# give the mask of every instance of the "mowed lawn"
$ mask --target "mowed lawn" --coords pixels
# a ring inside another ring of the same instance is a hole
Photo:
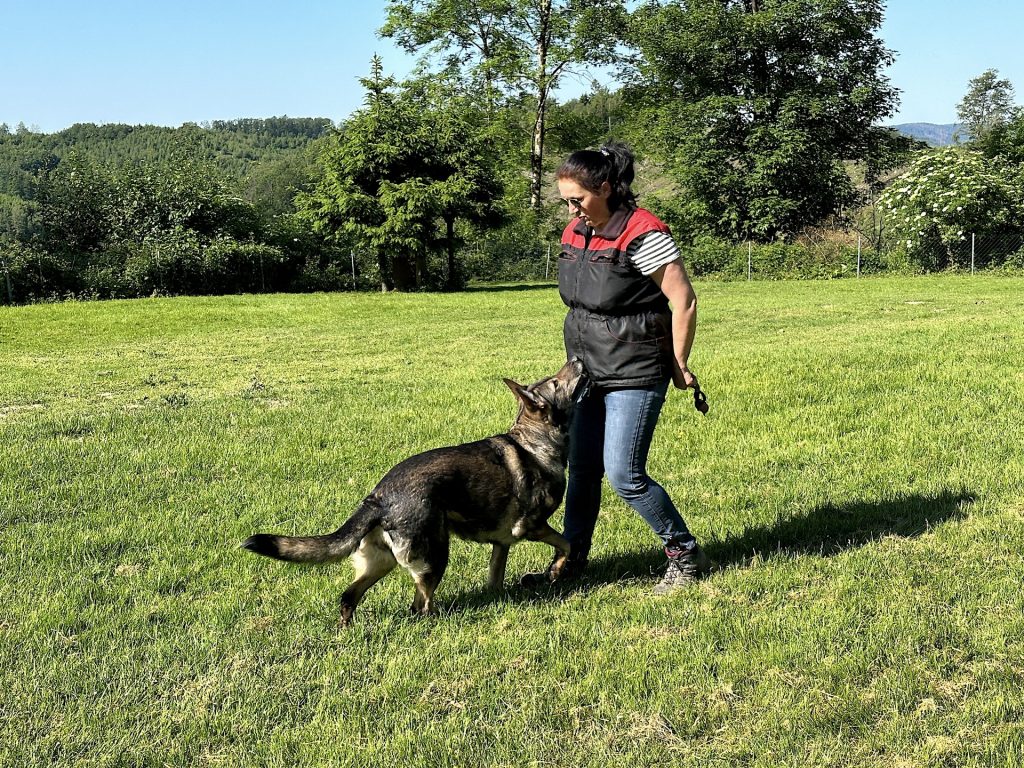
[[[518,574],[547,564],[549,548],[526,542],[512,551],[506,592],[484,591],[489,548],[456,542],[434,619],[410,619],[411,580],[398,570],[369,593],[349,630],[337,632],[337,599],[351,574],[349,563],[304,568],[256,557],[236,546],[252,532],[316,533],[334,530],[390,466],[414,452],[498,433],[510,425],[517,406],[500,379],[536,380],[562,364],[560,300],[551,286],[480,290],[454,295],[277,295],[0,307],[0,766],[1020,766],[1024,757],[1024,281],[1011,278],[943,276],[833,282],[699,283],[700,327],[692,362],[712,405],[704,418],[682,392],[669,397],[652,452],[651,473],[666,485],[721,572],[668,598],[649,594],[663,557],[642,521],[607,491],[588,576],[581,584],[536,594],[513,586]]]

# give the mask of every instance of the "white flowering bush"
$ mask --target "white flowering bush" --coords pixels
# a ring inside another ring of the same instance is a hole
[[[949,147],[924,153],[912,164],[907,172],[892,182],[878,199],[883,215],[883,231],[910,262],[923,269],[939,269],[969,264],[971,235],[986,237],[1007,232],[1020,227],[1022,221],[1007,172],[989,161],[980,153],[960,147]]]

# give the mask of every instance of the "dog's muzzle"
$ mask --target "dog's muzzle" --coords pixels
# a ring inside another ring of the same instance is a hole
[[[579,357],[574,357],[568,362],[571,364],[573,373],[578,377],[571,398],[576,405],[583,400],[589,392],[590,388],[590,382],[585,367]]]

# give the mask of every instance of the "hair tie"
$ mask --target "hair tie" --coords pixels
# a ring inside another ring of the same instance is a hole
[[[599,151],[603,156],[608,157],[609,157],[611,153],[605,148],[602,147]]]

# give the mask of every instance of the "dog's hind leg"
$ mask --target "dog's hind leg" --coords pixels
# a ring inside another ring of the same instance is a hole
[[[509,546],[503,544],[493,543],[490,561],[488,579],[488,589],[497,590],[501,588],[504,580],[509,552]]]
[[[448,540],[446,538],[434,542],[428,555],[419,559],[402,564],[408,570],[414,581],[416,589],[410,612],[426,616],[436,612],[433,602],[433,595],[443,576],[448,564]]]
[[[425,573],[413,575],[416,590],[411,608],[412,613],[426,616],[437,612],[433,602],[433,596],[444,572],[438,573],[434,571],[429,571]]]
[[[396,559],[390,548],[385,542],[380,528],[376,528],[361,541],[359,547],[352,555],[356,578],[341,596],[341,607],[339,623],[341,627],[347,626],[351,621],[357,606],[366,591],[393,569],[397,563]]]

